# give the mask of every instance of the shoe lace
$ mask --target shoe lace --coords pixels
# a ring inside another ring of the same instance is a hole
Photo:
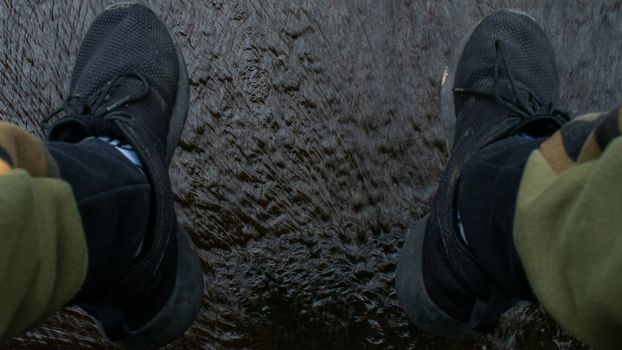
[[[107,134],[116,133],[116,129],[111,121],[122,119],[128,119],[132,116],[118,108],[127,104],[141,99],[149,95],[150,87],[146,79],[142,75],[135,73],[123,73],[115,76],[111,79],[92,95],[87,98],[77,94],[71,95],[66,99],[63,105],[55,109],[45,118],[41,122],[41,126],[47,130],[51,129],[54,125],[49,121],[64,110],[66,118],[70,118],[83,123],[91,128],[93,132],[104,135]],[[114,96],[114,92],[121,87],[126,85],[127,79],[132,79],[140,81],[141,85],[141,89],[133,93],[129,93],[118,96]]]
[[[520,122],[511,129],[510,134],[513,134],[522,129],[527,125],[540,120],[545,120],[553,122],[556,128],[560,127],[570,120],[569,113],[555,108],[552,102],[546,103],[541,102],[534,93],[528,90],[524,92],[528,94],[520,94],[518,88],[517,83],[507,59],[507,53],[504,43],[500,40],[495,40],[496,59],[494,69],[494,89],[493,93],[484,90],[461,88],[454,88],[453,91],[460,94],[476,94],[494,97],[495,101],[522,118]],[[510,86],[512,90],[513,100],[506,99],[501,92],[500,75],[502,64],[505,69]]]

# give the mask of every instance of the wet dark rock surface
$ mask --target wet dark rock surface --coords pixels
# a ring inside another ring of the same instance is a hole
[[[439,82],[448,57],[466,30],[495,9],[508,6],[528,11],[543,25],[558,53],[565,108],[581,111],[610,108],[622,100],[619,84],[622,24],[619,1],[568,2],[554,1],[273,1],[216,0],[210,1],[152,1],[148,2],[170,27],[186,58],[192,83],[191,108],[183,140],[170,169],[180,221],[199,247],[208,284],[203,309],[193,328],[170,348],[243,349],[488,349],[492,348],[577,349],[583,346],[561,331],[538,307],[522,306],[510,313],[492,335],[472,342],[451,343],[425,335],[410,325],[400,310],[393,287],[397,255],[408,221],[423,216],[447,154],[439,110]],[[77,48],[89,24],[108,2],[94,1],[0,1],[0,116],[43,136],[38,121],[61,102]],[[76,348],[80,344],[96,348],[109,347],[87,320],[75,311],[63,311],[32,332],[14,340],[10,348]]]

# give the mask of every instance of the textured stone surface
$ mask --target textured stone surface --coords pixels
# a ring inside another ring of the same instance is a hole
[[[511,312],[492,335],[472,342],[451,343],[422,334],[409,324],[399,308],[393,286],[397,254],[408,221],[423,216],[446,157],[446,144],[439,115],[438,86],[447,58],[464,33],[485,15],[508,5],[529,12],[543,25],[557,51],[563,87],[562,96],[566,108],[579,111],[610,108],[622,99],[619,87],[622,23],[618,1],[423,1],[399,0],[333,1],[327,0],[285,1],[208,0],[204,1],[147,1],[170,27],[187,60],[192,83],[191,109],[181,145],[170,169],[180,221],[199,246],[208,285],[201,314],[190,332],[170,348],[241,349],[473,349],[488,348],[577,349],[582,345],[566,335],[536,307],[520,307]],[[90,1],[3,0],[0,5],[0,116],[43,136],[38,121],[62,101],[77,48],[91,20],[110,2]],[[34,331],[14,340],[10,348],[73,348],[80,344],[101,348],[109,347],[85,318],[74,311],[64,311]]]

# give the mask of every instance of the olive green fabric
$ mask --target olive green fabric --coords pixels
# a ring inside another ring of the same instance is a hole
[[[540,303],[563,326],[580,339],[599,348],[608,349],[622,348],[622,223],[622,140],[619,136],[619,110],[607,115],[592,115],[577,119],[563,128],[532,153],[527,163],[519,189],[514,226],[514,240],[530,284]]]
[[[0,148],[5,152],[1,152],[11,158],[8,160],[14,168],[20,168],[26,170],[32,177],[47,177],[60,178],[60,173],[57,166],[41,140],[18,126],[4,122],[0,122]]]
[[[3,170],[0,177],[0,343],[27,330],[64,306],[79,290],[86,276],[87,260],[86,242],[78,210],[70,186],[65,182],[57,178],[58,170],[41,141],[16,126],[0,122],[0,165]]]

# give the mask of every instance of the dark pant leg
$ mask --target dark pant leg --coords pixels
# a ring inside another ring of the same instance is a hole
[[[518,191],[525,165],[530,154],[543,142],[544,138],[535,139],[516,136],[494,143],[477,152],[465,165],[461,174],[457,199],[463,228],[471,249],[482,269],[510,294],[531,301],[533,296],[514,245],[513,238],[514,215]]]
[[[71,186],[77,203],[87,240],[89,264],[87,277],[82,289],[75,300],[89,300],[98,298],[100,290],[104,290],[116,280],[127,270],[142,241],[147,228],[150,209],[150,187],[144,173],[112,146],[95,138],[78,143],[48,142],[46,146],[58,164],[62,179],[68,182]]]

